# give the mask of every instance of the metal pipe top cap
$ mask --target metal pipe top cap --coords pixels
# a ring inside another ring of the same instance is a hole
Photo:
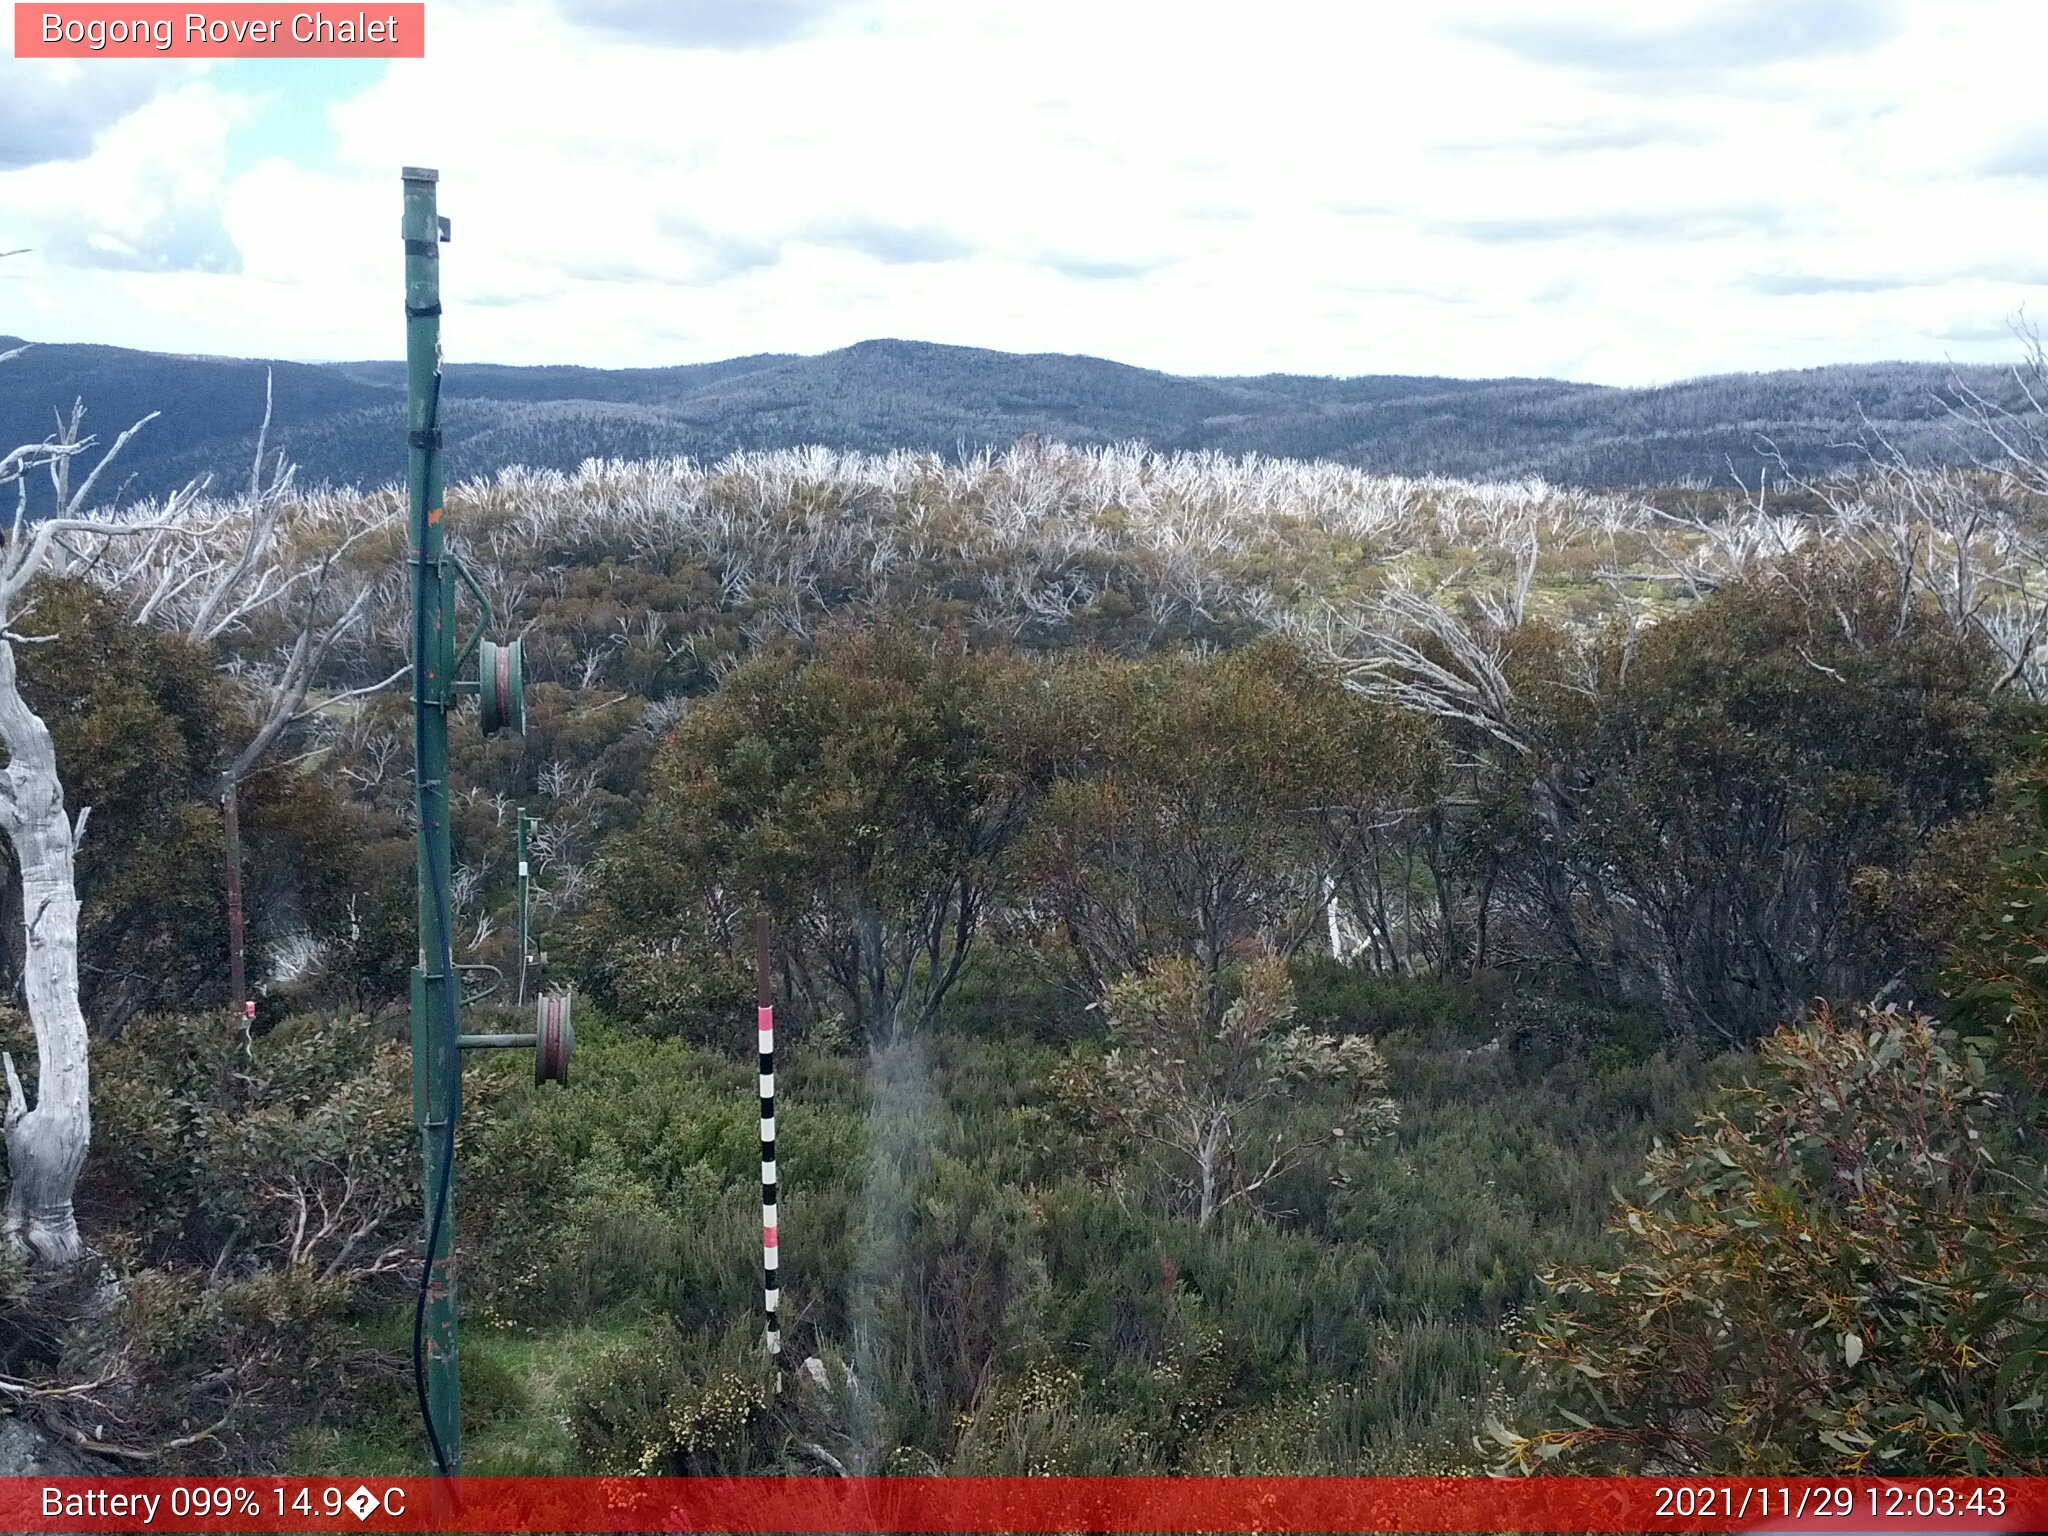
[[[402,170],[402,180],[431,183],[438,181],[438,170],[430,168],[406,167]]]

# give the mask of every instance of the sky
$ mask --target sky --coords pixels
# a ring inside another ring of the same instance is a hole
[[[0,249],[30,248],[0,263],[0,333],[173,351],[313,360],[396,356],[402,348],[399,168],[433,165],[455,239],[444,251],[444,345],[451,360],[651,367],[763,352],[813,353],[883,336],[1025,351],[1086,353],[1180,373],[1539,375],[1615,384],[1887,358],[2009,362],[2016,316],[2048,308],[2048,106],[2038,88],[2048,9],[2034,0],[1713,0],[1709,3],[1273,0],[427,0],[428,58],[402,61],[28,61],[0,56]]]

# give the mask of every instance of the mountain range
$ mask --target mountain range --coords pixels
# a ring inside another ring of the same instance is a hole
[[[1083,445],[1141,440],[1155,447],[1338,460],[1377,471],[1610,486],[1753,482],[1768,450],[1802,474],[1854,465],[1876,433],[1924,462],[1964,462],[1982,446],[1955,432],[1943,399],[1958,376],[1980,391],[2004,392],[2012,382],[2005,370],[1889,362],[1717,376],[1650,388],[1618,388],[1542,378],[1179,376],[1085,356],[1018,353],[880,339],[816,356],[765,354],[676,367],[627,369],[451,364],[443,381],[449,479],[486,475],[511,464],[572,469],[588,458],[698,457],[816,443],[851,450],[919,449],[950,455],[1007,447],[1026,434]],[[43,438],[57,411],[82,398],[102,442],[151,411],[161,412],[121,456],[125,496],[158,495],[202,474],[227,489],[246,481],[269,368],[276,388],[273,439],[298,465],[301,484],[376,486],[400,479],[404,464],[404,368],[399,362],[298,363],[156,353],[95,345],[37,344],[0,370],[0,444]],[[0,352],[23,343],[0,335]]]

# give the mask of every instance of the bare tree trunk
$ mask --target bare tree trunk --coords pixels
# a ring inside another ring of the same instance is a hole
[[[1219,1125],[1212,1120],[1202,1140],[1196,1148],[1199,1198],[1196,1226],[1198,1231],[1207,1229],[1219,1208],[1218,1189],[1223,1148]]]
[[[0,637],[0,739],[10,759],[0,774],[0,824],[13,846],[21,873],[25,929],[24,990],[37,1045],[37,1100],[32,1110],[10,1054],[3,1057],[8,1096],[5,1124],[11,1181],[4,1224],[7,1240],[36,1264],[55,1267],[74,1263],[83,1253],[73,1208],[73,1192],[89,1145],[88,1036],[80,1002],[78,971],[78,902],[74,877],[74,855],[85,817],[75,829],[67,815],[50,732],[20,694],[11,643]]]
[[[120,435],[74,493],[70,481],[71,461],[94,441],[80,435],[81,403],[55,437],[0,456],[0,484],[17,483],[14,512],[0,547],[0,743],[9,759],[0,771],[0,823],[18,862],[24,933],[22,985],[37,1047],[36,1102],[32,1109],[11,1054],[0,1053],[8,1095],[4,1121],[11,1180],[3,1225],[6,1241],[31,1262],[46,1267],[70,1266],[83,1256],[72,1196],[90,1143],[89,1040],[80,999],[75,857],[90,808],[69,819],[50,731],[19,691],[12,627],[30,583],[48,567],[64,538],[152,535],[169,531],[198,491],[192,484],[160,506],[161,521],[104,522],[79,517],[97,483],[150,415]],[[50,469],[57,498],[53,515],[25,528],[27,472],[40,466]]]
[[[231,780],[222,796],[225,822],[226,884],[231,1006],[238,1016],[242,1013],[246,1000],[245,935],[238,814],[238,786]]]

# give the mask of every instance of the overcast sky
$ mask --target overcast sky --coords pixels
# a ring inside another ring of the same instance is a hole
[[[2036,0],[1718,0],[1705,4],[1141,0],[428,0],[429,59],[389,63],[0,62],[0,248],[34,248],[0,264],[0,332],[176,351],[318,359],[396,356],[401,347],[398,167],[436,165],[456,240],[444,257],[450,359],[655,366],[766,351],[816,352],[879,336],[1100,356],[1185,373],[1548,375],[1612,383],[1880,358],[2010,360],[2012,315],[2048,309],[2048,111],[2039,91],[2048,9]]]

